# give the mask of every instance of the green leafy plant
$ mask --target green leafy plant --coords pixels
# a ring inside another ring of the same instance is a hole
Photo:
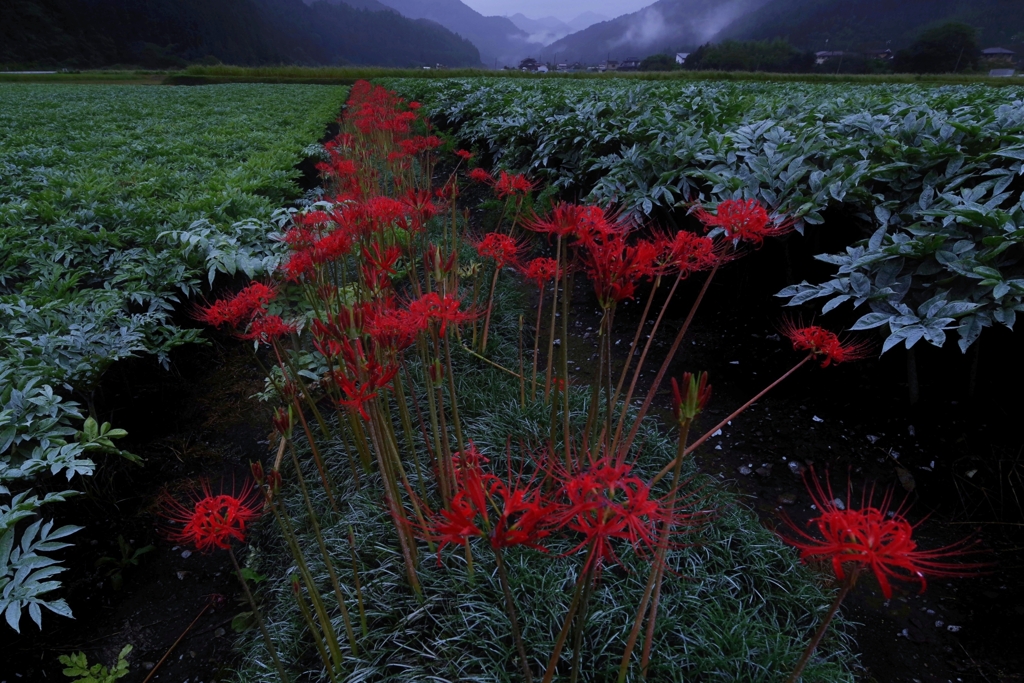
[[[126,569],[132,566],[138,566],[140,558],[144,555],[155,550],[155,546],[148,545],[135,549],[126,541],[122,535],[118,535],[117,539],[120,553],[120,557],[105,556],[100,558],[96,561],[96,567],[109,567],[106,576],[111,579],[114,590],[120,590],[123,584],[123,574]]]
[[[129,664],[126,658],[133,648],[131,644],[124,646],[119,653],[115,665],[111,668],[101,664],[89,665],[87,657],[82,651],[71,655],[61,655],[58,659],[66,668],[61,672],[76,683],[113,683],[129,674]]]

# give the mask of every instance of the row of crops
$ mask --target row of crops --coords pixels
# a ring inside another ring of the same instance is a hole
[[[911,85],[864,86],[754,83],[631,83],[627,81],[518,81],[499,79],[389,80],[383,84],[421,102],[433,121],[452,130],[458,140],[491,156],[499,165],[520,170],[592,202],[617,204],[640,216],[668,217],[694,200],[714,202],[732,198],[756,198],[783,214],[798,217],[798,228],[826,224],[826,211],[853,216],[863,228],[863,240],[841,253],[818,257],[836,266],[835,277],[822,283],[799,283],[780,292],[792,306],[823,298],[823,313],[849,302],[861,315],[854,329],[888,328],[883,351],[903,342],[909,348],[922,339],[940,347],[954,329],[964,352],[985,328],[998,324],[1013,328],[1017,311],[1024,311],[1024,89],[975,86],[927,87]]]
[[[61,548],[77,526],[56,527],[39,508],[74,494],[74,477],[92,474],[96,457],[126,455],[113,442],[126,432],[92,420],[94,391],[105,370],[122,358],[150,353],[165,363],[172,348],[196,340],[198,332],[174,324],[175,307],[213,283],[216,273],[253,275],[272,268],[279,258],[268,236],[285,220],[281,206],[298,192],[295,166],[341,108],[345,87],[240,85],[198,88],[2,85],[0,116],[0,611],[16,630],[24,610],[39,624],[42,606],[63,615],[70,612],[63,600],[49,598],[63,569],[48,553]]]

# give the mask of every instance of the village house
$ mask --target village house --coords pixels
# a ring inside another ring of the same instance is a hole
[[[675,53],[675,62],[679,65],[684,65],[686,60],[689,56],[690,53]]]
[[[981,56],[985,64],[991,68],[1006,68],[1015,66],[1015,52],[1011,50],[1000,47],[991,47],[981,50]]]

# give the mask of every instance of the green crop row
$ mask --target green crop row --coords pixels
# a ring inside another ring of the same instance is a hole
[[[157,88],[118,86],[0,85],[0,330],[0,610],[15,629],[23,609],[39,624],[41,606],[66,615],[68,605],[47,595],[60,584],[53,577],[64,569],[45,553],[64,546],[54,540],[71,534],[76,527],[54,528],[37,516],[40,505],[72,495],[71,490],[39,497],[31,489],[41,476],[89,475],[95,468],[90,452],[118,453],[111,440],[125,432],[83,421],[75,396],[92,406],[92,393],[104,370],[122,357],[152,353],[165,363],[170,349],[196,339],[198,332],[174,325],[173,309],[221,272],[254,274],[275,267],[277,256],[267,239],[280,219],[280,206],[298,194],[296,165],[342,107],[345,87],[238,85],[197,88]],[[28,527],[17,527],[19,520],[34,520]]]
[[[822,223],[825,209],[840,210],[859,219],[865,238],[844,253],[818,257],[837,266],[836,276],[825,283],[802,283],[779,292],[793,305],[825,297],[824,313],[848,302],[863,309],[855,330],[889,326],[884,350],[903,342],[909,348],[922,339],[939,346],[954,329],[965,352],[984,328],[997,323],[1012,328],[1018,311],[1024,311],[1024,91],[1021,87],[878,85],[773,83],[582,81],[519,81],[479,78],[442,80],[384,79],[380,83],[422,103],[433,121],[452,130],[457,140],[489,154],[502,167],[513,168],[599,203],[614,203],[642,216],[683,208],[690,201],[714,202],[729,198],[757,198],[781,214],[798,217],[798,228]]]

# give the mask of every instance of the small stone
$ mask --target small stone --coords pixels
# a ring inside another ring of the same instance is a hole
[[[181,554],[182,559],[186,559],[188,558],[192,555],[192,551],[188,550],[184,550]]]
[[[935,627],[937,628],[941,628],[945,625],[944,621],[940,620],[936,620],[935,623]]]
[[[226,632],[224,628],[217,628],[214,632],[214,636],[217,637],[222,637],[224,636]]]
[[[793,505],[796,501],[796,495],[792,493],[784,493],[779,495],[777,499],[779,504],[786,505]]]
[[[760,467],[755,470],[756,474],[763,478],[767,478],[771,475],[772,465],[765,465]]]
[[[946,627],[949,632],[955,633],[961,630],[962,627],[958,625],[953,625],[951,624]]]
[[[801,463],[795,460],[791,460],[788,464],[789,469],[793,475],[798,477],[802,477],[806,469],[806,467]]]
[[[753,470],[749,466],[744,465],[739,467],[738,470],[739,474],[746,476],[751,474]]]
[[[872,444],[876,443],[879,439],[880,437],[873,435],[866,435],[867,440]]]
[[[155,663],[150,661],[146,661],[142,663],[142,667],[147,671],[151,670],[155,667]]]

